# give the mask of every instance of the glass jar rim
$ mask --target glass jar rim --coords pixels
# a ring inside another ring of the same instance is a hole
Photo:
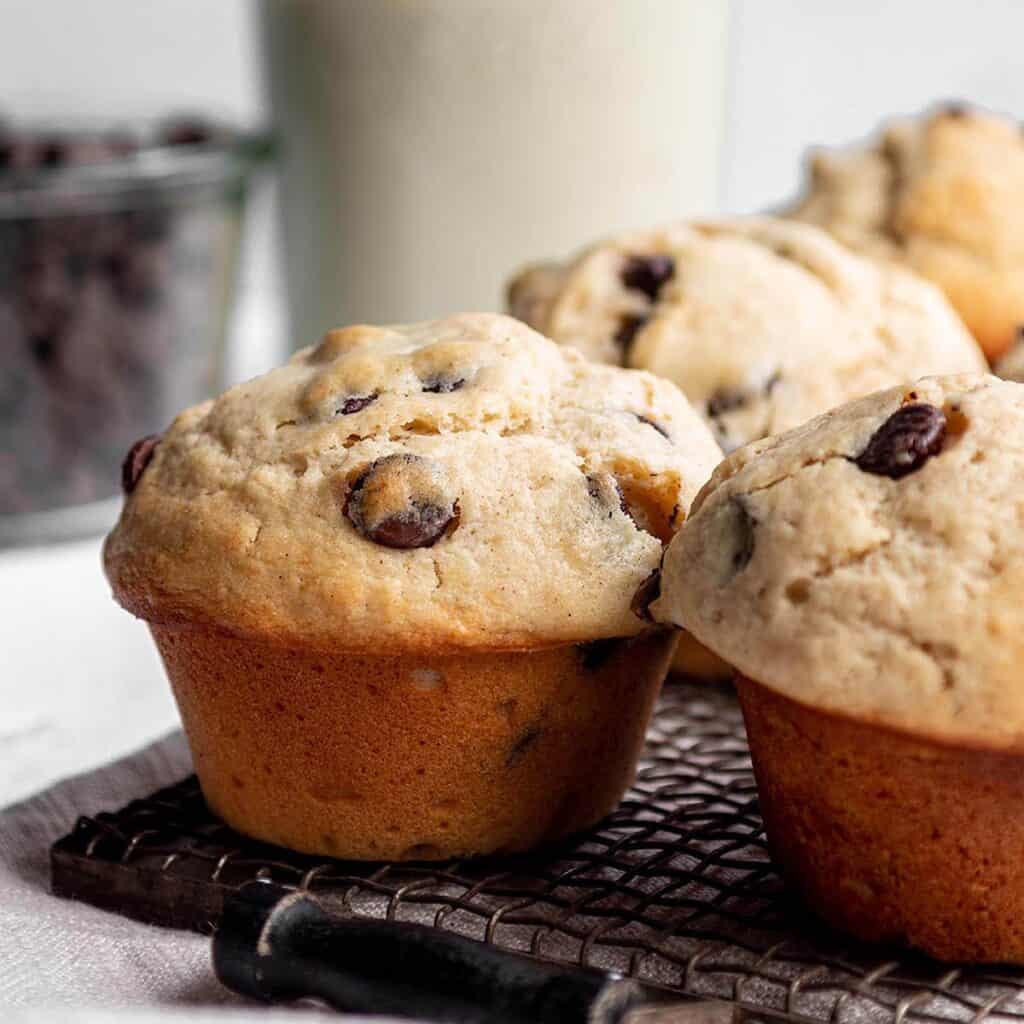
[[[219,188],[243,178],[274,155],[273,139],[266,132],[239,128],[204,117],[202,124],[210,129],[210,139],[194,143],[159,142],[156,133],[160,126],[168,124],[168,119],[103,121],[96,119],[50,119],[20,122],[6,122],[1,126],[15,134],[24,132],[36,136],[63,133],[70,137],[88,135],[114,137],[123,132],[141,140],[153,139],[128,153],[103,160],[55,167],[37,167],[0,174],[0,218],[44,215],[69,202],[86,201],[90,209],[119,206],[146,197],[150,201],[197,188]]]

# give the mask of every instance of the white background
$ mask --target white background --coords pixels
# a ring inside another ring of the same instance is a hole
[[[732,210],[754,209],[783,197],[793,190],[797,165],[808,143],[842,142],[866,133],[887,113],[915,110],[942,97],[968,99],[1024,115],[1021,41],[1024,36],[1024,4],[1011,0],[733,0],[733,70],[723,203]],[[264,111],[256,51],[256,17],[247,0],[0,0],[0,110],[24,113],[140,114],[186,106],[217,110],[246,121],[258,120]],[[613,0],[552,0],[563,3],[605,3]]]
[[[775,204],[796,190],[802,157],[809,143],[839,143],[866,134],[887,114],[916,110],[938,99],[959,98],[1024,115],[1024,77],[1021,73],[1024,5],[1016,0],[868,2],[807,0],[735,0],[721,210],[747,212]],[[0,554],[0,805],[67,773],[129,750],[172,726],[175,714],[145,630],[112,605],[98,568],[98,543],[88,542],[51,550]],[[256,124],[264,115],[256,44],[255,15],[243,0],[0,0],[0,109],[20,115],[67,114],[131,115],[193,108]],[[271,357],[279,325],[280,302],[263,211],[259,211],[243,278],[243,298],[234,331],[245,370],[257,370]]]

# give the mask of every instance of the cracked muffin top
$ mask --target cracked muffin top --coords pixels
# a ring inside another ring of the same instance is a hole
[[[288,364],[181,414],[162,438],[137,443],[125,463],[124,512],[105,545],[105,567],[119,602],[148,621],[190,623],[327,650],[424,651],[525,648],[638,633],[646,624],[629,608],[635,591],[659,563],[663,548],[721,455],[708,429],[673,385],[647,374],[591,364],[506,316],[467,314],[436,322],[396,327],[355,326],[329,332],[319,345],[297,353]]]
[[[587,249],[569,263],[538,265],[523,271],[508,287],[511,312],[556,341],[581,350],[592,359],[649,370],[676,383],[704,416],[726,450],[795,426],[847,400],[927,374],[985,371],[984,356],[936,287],[897,268],[884,268],[853,254],[816,228],[765,217],[706,223],[678,224],[659,230],[622,236]]]
[[[953,105],[919,118],[898,119],[887,125],[877,142],[843,151],[823,152],[812,158],[806,196],[790,211],[790,215],[825,228],[844,243],[870,256],[905,264],[941,286],[992,361],[1011,345],[1024,317],[1024,136],[1017,121]]]
[[[1024,587],[1024,386],[984,374],[927,379],[859,399],[780,436],[727,456],[693,503],[689,518],[666,552],[660,599],[651,608],[656,618],[682,625],[746,676],[807,705],[937,738],[986,747],[1024,747],[1024,688],[1019,684],[1024,652],[1020,597]]]

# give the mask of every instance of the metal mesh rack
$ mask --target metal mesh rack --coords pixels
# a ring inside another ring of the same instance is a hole
[[[655,713],[637,782],[615,813],[589,833],[525,856],[431,864],[358,864],[307,857],[245,839],[211,816],[194,777],[115,812],[82,819],[52,850],[53,890],[155,923],[211,931],[227,890],[257,876],[312,889],[344,913],[427,923],[545,959],[613,969],[665,988],[785,1011],[796,1021],[869,1024],[944,1024],[984,1020],[1024,1021],[1024,970],[943,965],[899,951],[853,945],[807,916],[786,891],[769,861],[739,709],[730,689],[683,684],[667,688]]]

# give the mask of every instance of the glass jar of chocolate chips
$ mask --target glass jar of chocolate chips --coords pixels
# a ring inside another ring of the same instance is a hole
[[[161,431],[179,410],[219,390],[225,329],[232,299],[244,198],[253,171],[269,151],[265,140],[201,120],[178,118],[150,124],[119,127],[0,124],[0,545],[50,540],[105,530],[116,516],[122,459],[135,439]]]

